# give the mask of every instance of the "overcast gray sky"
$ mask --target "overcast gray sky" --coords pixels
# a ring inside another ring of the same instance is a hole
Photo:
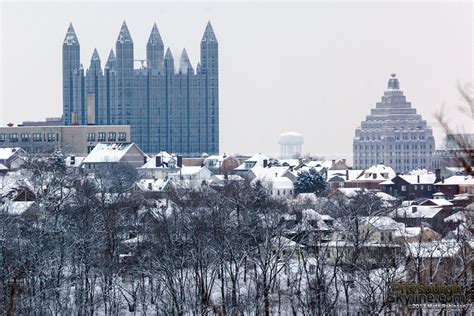
[[[220,135],[221,153],[279,152],[277,142],[280,132],[297,131],[305,136],[304,151],[327,155],[351,156],[354,131],[382,95],[391,72],[396,73],[407,98],[433,127],[439,143],[441,134],[432,117],[444,102],[455,125],[463,125],[463,118],[457,114],[457,107],[461,102],[456,86],[458,81],[467,82],[473,79],[473,6],[470,1],[460,2],[344,3],[340,2],[290,3],[247,2],[227,3],[145,3],[127,2],[73,3],[67,2],[39,3],[1,3],[1,101],[0,124],[19,123],[24,120],[41,120],[47,117],[60,116],[62,112],[61,47],[69,22],[73,23],[81,45],[81,60],[87,68],[93,49],[97,48],[104,65],[110,49],[114,47],[122,21],[126,20],[135,44],[135,59],[145,58],[145,45],[154,21],[157,25],[165,44],[170,47],[176,60],[185,46],[194,67],[199,59],[199,43],[207,21],[211,19],[220,47]]]

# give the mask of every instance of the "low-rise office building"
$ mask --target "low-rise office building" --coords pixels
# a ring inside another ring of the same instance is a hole
[[[43,153],[48,153],[60,149],[65,155],[86,156],[99,143],[130,143],[130,125],[85,125],[83,126],[30,126],[4,127],[0,128],[0,148],[15,147],[20,147],[27,152],[32,154]]]

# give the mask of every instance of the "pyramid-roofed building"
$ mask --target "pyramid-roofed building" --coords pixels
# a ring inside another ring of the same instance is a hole
[[[353,161],[355,169],[365,169],[376,164],[384,164],[391,167],[398,173],[407,173],[411,170],[418,168],[431,169],[431,157],[435,149],[435,145],[432,130],[412,106],[410,102],[407,102],[402,90],[400,90],[399,82],[395,74],[392,74],[381,101],[376,103],[376,106],[356,130],[353,142]]]

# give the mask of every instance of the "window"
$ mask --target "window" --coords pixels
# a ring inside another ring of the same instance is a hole
[[[5,142],[6,136],[6,134],[0,134],[0,141],[1,143]]]
[[[87,149],[88,154],[89,153],[93,150],[94,146],[88,146]]]
[[[21,136],[21,141],[24,142],[29,142],[30,138],[30,134],[26,133],[22,133]]]
[[[401,187],[401,191],[404,192],[406,191],[406,185],[402,185]]]
[[[56,136],[55,138],[56,135],[53,133],[48,133],[47,136],[47,140],[48,142],[52,142],[56,140]]]
[[[124,132],[119,132],[118,135],[118,141],[126,141],[126,133]]]
[[[92,133],[88,133],[87,136],[87,141],[95,141],[96,135],[95,137],[95,133],[91,132]]]
[[[98,141],[105,141],[106,139],[106,133],[104,132],[99,132],[98,135]]]
[[[110,141],[115,142],[116,140],[116,133],[114,132],[109,132],[108,135],[108,141]]]
[[[417,190],[417,185],[414,185],[414,190]]]
[[[18,134],[16,133],[11,133],[13,134],[9,134],[9,141],[12,142],[18,142]]]
[[[42,141],[42,134],[40,133],[33,133],[33,140],[34,142],[38,142]]]

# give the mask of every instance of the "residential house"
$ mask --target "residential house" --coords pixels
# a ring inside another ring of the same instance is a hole
[[[19,147],[10,147],[6,148],[0,148],[0,173],[5,173],[5,172],[18,169],[25,161],[26,153],[24,150]]]
[[[474,177],[472,176],[459,175],[455,175],[437,182],[435,184],[436,189],[444,194],[448,199],[452,199],[455,195],[460,194],[474,194]]]
[[[169,153],[162,151],[150,159],[143,165],[137,169],[141,177],[151,179],[156,179],[167,180],[170,174],[174,174],[178,172],[183,165],[183,159],[181,156],[171,155]]]
[[[396,176],[394,170],[390,167],[381,164],[377,164],[365,170],[356,178],[352,180],[346,181],[345,187],[350,188],[363,188],[375,190],[383,190],[381,183],[393,178]]]
[[[87,170],[92,170],[99,169],[103,167],[113,167],[122,164],[127,164],[136,168],[140,167],[147,163],[149,158],[135,143],[99,143],[94,148],[81,162],[81,166]]]
[[[398,208],[392,212],[391,217],[396,221],[404,224],[408,227],[413,227],[428,226],[437,232],[443,235],[453,229],[453,225],[447,224],[444,220],[455,212],[450,206],[413,205],[412,205],[410,206],[402,207]]]
[[[403,198],[405,200],[414,200],[422,198],[427,198],[432,196],[436,191],[434,184],[435,184],[437,180],[437,176],[431,172],[426,174],[408,175],[398,175],[379,184],[382,186],[384,192],[399,197]]]

